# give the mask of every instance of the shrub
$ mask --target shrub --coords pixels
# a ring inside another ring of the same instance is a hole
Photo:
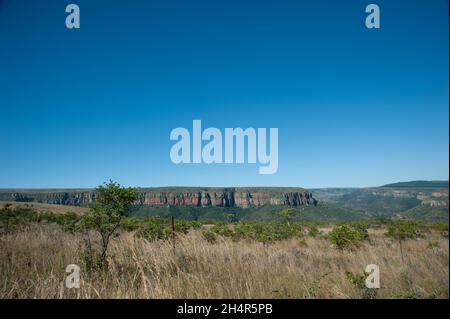
[[[431,240],[433,241],[429,241],[427,247],[430,249],[434,249],[439,247],[439,242],[437,241]]]
[[[302,229],[299,223],[293,223],[289,224],[277,221],[279,222],[253,222],[239,223],[235,225],[234,230],[228,226],[223,224],[219,224],[213,227],[213,231],[219,235],[231,237],[235,240],[244,239],[250,239],[265,243],[287,239],[296,236],[302,236]]]
[[[317,226],[315,225],[313,225],[309,227],[308,234],[310,237],[315,238],[319,236],[320,234],[320,232]]]
[[[201,228],[203,224],[201,222],[197,221],[188,221],[189,224],[191,228],[196,229],[197,229]]]
[[[298,243],[301,248],[305,248],[309,246],[308,245],[307,242],[303,239],[299,240],[299,243]]]
[[[437,224],[433,224],[428,227],[438,231],[444,231],[448,232],[449,230],[449,224],[447,223],[435,223]]]
[[[265,244],[263,245],[267,245],[274,242],[275,239],[272,234],[263,232],[256,235],[256,240],[259,242]]]
[[[45,211],[47,212],[42,212],[38,215],[37,222],[55,223],[57,223],[57,215],[50,211]]]
[[[233,230],[228,227],[229,226],[223,223],[217,223],[219,224],[214,225],[212,229],[213,232],[219,235],[227,237],[232,237],[234,234]]]
[[[31,207],[27,205],[23,206],[18,206],[14,208],[9,204],[6,204],[0,211],[0,225],[5,233],[9,233],[15,231],[19,231],[32,222],[37,221],[38,215],[36,211]]]
[[[374,288],[368,288],[365,283],[366,279],[370,274],[365,272],[364,272],[360,274],[354,274],[350,272],[346,273],[347,278],[352,285],[356,288],[360,296],[364,299],[375,299],[377,294],[377,290]]]
[[[404,260],[404,255],[402,245],[402,241],[409,239],[415,239],[424,237],[421,227],[418,223],[411,221],[394,221],[388,228],[386,235],[387,236],[392,238],[398,240],[399,244],[400,252],[403,262]]]
[[[151,216],[153,217],[148,217],[143,220],[140,225],[136,233],[136,236],[152,241],[160,239],[164,240],[168,238],[171,234],[171,230],[168,222],[162,219],[158,216]]]
[[[176,220],[175,223],[175,230],[178,234],[179,233],[187,234],[190,229],[192,226],[192,225],[189,221],[183,220]]]
[[[216,236],[214,232],[207,230],[209,231],[204,231],[202,234],[204,239],[208,242],[211,243],[215,243],[216,241]]]
[[[138,229],[139,229],[141,222],[139,219],[132,217],[124,217],[121,221],[121,226],[120,224],[121,229],[125,230],[126,231],[134,231]]]
[[[360,233],[360,235],[364,241],[365,240],[369,238],[368,230],[369,224],[364,222],[358,222],[351,225]]]
[[[397,221],[390,224],[386,233],[386,236],[399,240],[413,239],[422,238],[424,237],[422,228],[417,222],[411,221]]]
[[[359,247],[360,243],[364,240],[368,238],[368,234],[366,229],[361,226],[357,226],[348,224],[344,224],[339,226],[334,227],[332,231],[330,232],[328,237],[333,244],[337,249],[351,249]]]
[[[79,223],[81,219],[81,217],[74,213],[70,212],[63,214],[53,215],[51,218],[52,221],[57,223],[59,225],[66,231],[71,233],[75,233],[81,227]]]
[[[171,236],[172,232],[172,227],[171,220],[167,219],[164,219],[159,216],[153,216],[140,219],[136,219],[137,224],[135,236],[139,237],[144,238],[151,241],[158,240],[166,240]],[[187,234],[191,228],[197,229],[201,227],[202,223],[195,221],[179,220],[175,220],[175,232],[178,233]]]

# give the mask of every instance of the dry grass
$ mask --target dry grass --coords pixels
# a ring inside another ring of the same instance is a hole
[[[331,247],[328,241],[322,239],[304,238],[307,246],[299,244],[299,239],[293,239],[265,246],[260,243],[243,241],[237,242],[219,237],[216,243],[208,243],[201,237],[201,231],[191,231],[188,235],[178,237],[175,255],[170,241],[149,242],[143,239],[134,238],[131,233],[123,233],[112,241],[110,248],[109,271],[88,273],[85,269],[82,257],[83,248],[81,235],[73,235],[65,232],[55,225],[32,225],[27,231],[0,236],[0,298],[360,298],[361,294],[347,279],[346,272],[361,273],[369,263],[379,265],[381,273],[381,285],[377,298],[415,297],[424,298],[429,297],[448,298],[449,270],[449,241],[437,233],[431,233],[423,240],[410,240],[403,243],[404,262],[400,255],[398,244],[378,233],[372,235],[371,240],[356,251],[339,251]],[[80,289],[68,289],[64,287],[65,267],[73,262],[82,268]]]
[[[0,207],[4,207],[7,204],[11,205],[12,208],[28,206],[32,208],[38,212],[52,212],[56,214],[66,213],[71,212],[78,214],[83,214],[88,212],[90,208],[75,206],[59,205],[33,202],[27,203],[11,201],[0,201]]]

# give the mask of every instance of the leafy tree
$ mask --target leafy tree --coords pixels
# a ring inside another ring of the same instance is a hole
[[[388,228],[386,235],[387,236],[392,238],[398,240],[399,244],[400,251],[403,262],[404,261],[404,257],[402,243],[404,241],[407,239],[415,239],[424,237],[420,226],[417,222],[411,221],[394,221]]]
[[[281,216],[285,219],[288,225],[289,227],[291,222],[296,213],[296,210],[292,208],[288,208],[283,210],[278,214]]]
[[[90,212],[87,217],[86,222],[89,225],[101,235],[101,260],[105,266],[106,264],[107,252],[110,240],[120,225],[121,225],[122,217],[128,214],[132,204],[137,198],[138,194],[136,188],[124,188],[119,184],[110,180],[109,182],[99,186],[96,190],[97,194],[94,202],[90,206]]]

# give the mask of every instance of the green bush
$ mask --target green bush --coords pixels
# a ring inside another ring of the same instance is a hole
[[[176,233],[178,233],[187,234],[190,229],[191,229],[193,225],[192,222],[185,220],[175,220],[175,229]]]
[[[288,224],[284,222],[275,221],[273,222],[246,222],[238,223],[231,227],[227,224],[221,223],[216,224],[212,229],[213,232],[219,235],[233,238],[234,240],[249,239],[265,243],[282,240],[302,235],[302,227],[297,223],[292,223]]]
[[[319,236],[320,234],[320,232],[317,226],[315,225],[313,225],[309,227],[308,231],[308,235],[313,238],[315,238]]]
[[[79,230],[81,226],[80,223],[81,217],[75,213],[69,212],[68,213],[55,215],[51,218],[51,220],[61,226],[66,231],[72,233],[74,233]]]
[[[365,240],[369,238],[368,230],[369,224],[369,223],[363,222],[357,222],[352,224],[352,225],[360,234],[360,235],[364,241]]]
[[[413,239],[422,238],[424,237],[423,230],[424,230],[422,226],[416,222],[412,221],[397,221],[389,225],[386,234],[386,236],[399,240]]]
[[[32,222],[36,222],[38,219],[38,215],[36,211],[31,207],[27,205],[23,206],[19,206],[12,208],[11,204],[7,204],[2,208],[0,210],[0,227],[4,233],[8,233],[22,230]]]
[[[439,231],[443,232],[444,231],[448,232],[449,230],[449,224],[447,223],[435,223],[437,224],[433,224],[429,225],[429,228]]]
[[[129,232],[139,229],[141,222],[139,219],[132,217],[123,217],[121,221],[121,226],[120,224],[121,229],[122,229]]]
[[[148,217],[143,220],[139,228],[136,233],[136,236],[147,239],[151,241],[159,239],[165,240],[170,236],[171,230],[168,222],[162,219],[158,216],[154,216],[152,217]]]
[[[299,240],[299,243],[298,243],[301,248],[307,248],[308,246],[307,242],[303,239]]]
[[[359,225],[344,224],[339,226],[334,227],[332,231],[330,232],[328,237],[329,239],[337,249],[351,249],[359,247],[361,242],[368,238],[367,229],[363,228],[363,226]]]
[[[404,254],[402,246],[402,242],[408,239],[416,239],[424,237],[423,232],[424,228],[416,222],[412,221],[396,221],[389,225],[386,235],[387,236],[392,238],[398,240],[402,260],[404,263]]]
[[[364,272],[360,274],[354,274],[350,272],[346,273],[347,278],[349,281],[357,290],[362,299],[375,299],[377,294],[377,290],[374,288],[368,288],[365,283],[367,277],[371,274]]]
[[[214,225],[211,231],[219,235],[227,237],[232,237],[234,234],[233,230],[226,224],[224,223],[216,223],[218,224]]]
[[[209,230],[208,231],[204,231],[202,234],[204,239],[208,242],[211,243],[215,243],[216,241],[216,237],[215,233]]]
[[[172,228],[171,219],[163,218],[159,216],[150,216],[152,217],[139,218],[127,217],[122,219],[121,224],[121,228],[126,231],[136,231],[135,235],[140,238],[144,238],[151,241],[160,239],[161,240],[166,240],[172,235]],[[201,227],[202,223],[195,221],[179,220],[175,220],[175,232],[178,234],[187,234],[190,229],[197,229]]]
[[[57,215],[52,212],[48,211],[44,212],[41,212],[38,216],[36,222],[57,223]]]

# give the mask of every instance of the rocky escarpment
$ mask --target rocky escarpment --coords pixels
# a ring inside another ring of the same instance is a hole
[[[268,204],[273,205],[280,205],[297,206],[317,204],[317,202],[309,191],[301,188],[201,188],[193,188],[169,187],[167,188],[143,188],[139,189],[139,195],[136,204],[140,205],[163,206],[183,206],[206,207],[212,206],[219,207],[240,207],[245,208],[252,207],[256,207]],[[6,201],[37,202],[53,204],[82,206],[87,205],[95,199],[96,195],[95,190],[89,189],[82,189],[74,190],[0,190],[0,200]]]

